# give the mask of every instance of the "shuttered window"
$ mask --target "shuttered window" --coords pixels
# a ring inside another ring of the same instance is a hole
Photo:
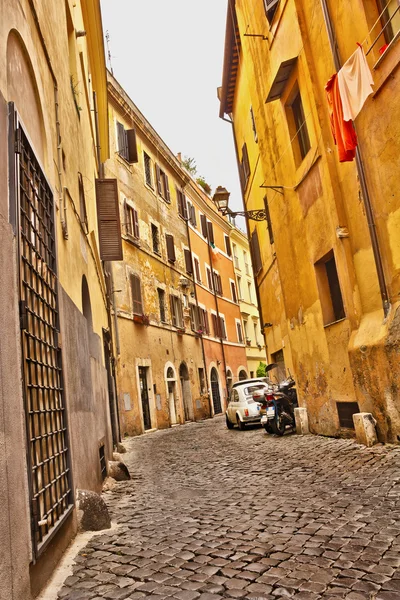
[[[229,238],[226,234],[225,237],[225,242],[226,252],[229,257],[231,257],[232,256],[231,243]]]
[[[193,227],[197,228],[196,213],[195,208],[192,203],[188,201],[187,204],[187,212],[189,221]]]
[[[125,221],[126,233],[137,240],[140,238],[139,227],[138,213],[136,209],[135,209],[126,202],[125,203]]]
[[[207,236],[208,240],[212,245],[215,242],[214,237],[213,224],[209,221],[207,221]]]
[[[183,312],[181,299],[176,296],[170,294],[170,304],[172,323],[175,327],[182,328],[183,326]]]
[[[143,307],[141,289],[141,282],[139,277],[135,275],[131,275],[131,281],[132,301],[133,315],[143,315]]]
[[[181,190],[177,189],[176,191],[177,195],[178,211],[179,215],[185,219],[189,218],[188,217],[188,208],[186,198],[184,194]]]
[[[131,164],[138,162],[138,156],[137,147],[136,134],[135,129],[125,130],[124,125],[117,121],[118,152],[118,154],[125,160]]]
[[[165,292],[163,289],[159,288],[157,289],[159,305],[160,321],[163,323],[167,322],[166,321],[166,317],[165,296]]]
[[[237,329],[237,333],[238,341],[239,343],[243,343],[243,338],[242,327],[240,323],[238,321],[236,324]]]
[[[209,267],[206,267],[207,279],[208,288],[209,288],[212,292],[214,288],[212,279],[212,275],[211,271]]]
[[[220,332],[219,326],[219,322],[217,316],[217,315],[212,313],[211,316],[213,325],[213,329],[214,337],[221,337]]]
[[[96,198],[98,225],[100,252],[100,256],[103,261],[107,261],[122,260],[123,256],[122,251],[121,228],[119,213],[118,188],[116,179],[96,179]]]
[[[157,189],[158,193],[166,202],[170,203],[170,199],[169,182],[168,177],[164,171],[160,168],[158,164],[156,164],[156,171]]]
[[[221,296],[223,295],[222,284],[221,276],[217,273],[215,272],[213,273],[214,277],[214,289],[216,293],[217,294]]]
[[[227,336],[225,322],[224,318],[220,316],[219,317],[215,314],[212,314],[213,329],[214,333],[214,337],[222,338],[223,339],[227,339]]]
[[[201,283],[201,274],[199,260],[196,258],[194,258],[194,263],[195,273],[196,279],[198,283]]]
[[[174,242],[174,238],[171,234],[166,234],[166,240],[167,254],[168,260],[172,263],[176,261],[175,249]]]
[[[242,179],[243,189],[246,189],[249,180],[250,174],[250,167],[247,146],[245,142],[242,148],[242,163],[241,161],[242,169]]]
[[[193,273],[193,269],[191,253],[190,250],[186,249],[184,249],[184,253],[185,263],[186,273],[191,274]]]
[[[153,189],[154,189],[152,170],[152,162],[150,157],[145,151],[144,154],[144,162],[145,180],[147,185]]]
[[[203,237],[207,238],[208,237],[207,224],[207,220],[205,215],[201,214],[200,217],[201,230]]]
[[[209,325],[208,314],[206,310],[202,308],[199,308],[199,323],[203,333],[208,334],[210,333]]]
[[[197,306],[193,304],[190,304],[190,313],[191,327],[192,331],[198,331],[200,327],[199,318],[199,311]]]
[[[160,245],[159,230],[157,226],[153,224],[151,224],[151,228],[152,242],[153,252],[159,255],[160,253]]]
[[[270,23],[272,22],[274,16],[278,6],[279,2],[279,0],[264,0],[264,6],[267,18]]]
[[[226,329],[225,320],[223,317],[219,317],[220,323],[220,327],[221,335],[222,339],[227,339],[227,333]]]
[[[261,254],[260,249],[258,237],[256,228],[251,235],[250,245],[252,254],[253,262],[254,274],[256,277],[262,268]]]
[[[236,287],[234,282],[231,282],[231,290],[232,298],[233,302],[237,303],[238,300],[237,297]]]

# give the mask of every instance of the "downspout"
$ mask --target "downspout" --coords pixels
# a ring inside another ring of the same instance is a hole
[[[257,301],[257,307],[259,312],[260,322],[260,330],[263,336],[267,359],[268,361],[268,349],[266,337],[264,327],[264,320],[263,315],[260,295],[259,288],[257,280],[257,276],[254,275],[255,272],[253,255],[251,251],[251,247],[249,242],[251,262],[252,262],[253,276],[255,284],[256,295]],[[233,119],[228,119],[223,116],[220,118],[228,123],[232,126],[232,133],[234,141],[234,145],[236,158],[238,169],[240,164],[236,136],[234,128],[234,124]],[[247,235],[248,240],[250,240],[250,230],[249,219],[247,215],[245,216]],[[241,185],[241,191],[243,206],[246,211],[246,205],[245,198],[243,190]]]
[[[209,383],[207,371],[207,367],[206,360],[203,337],[201,335],[201,343],[203,360],[205,376],[206,385],[206,389],[209,390]],[[186,225],[188,244],[191,257],[192,255],[192,251],[190,235],[189,221],[186,218]],[[198,304],[197,287],[194,274],[193,272],[193,278],[194,292],[196,305],[198,309]],[[211,398],[208,392],[209,408],[209,412],[211,418],[212,413]]]
[[[213,287],[213,293],[215,301],[216,312],[217,312],[218,323],[220,323],[220,318],[218,304],[218,296],[216,293],[215,286],[214,271],[212,261],[212,255],[210,242],[207,238],[207,242],[209,258],[211,271]],[[225,390],[227,390],[227,382],[226,378],[227,370],[225,353],[223,340],[221,336],[220,342],[221,344],[224,371],[225,381]]]
[[[384,271],[375,222],[366,176],[360,145],[356,147],[356,165],[361,187],[364,204],[366,212],[368,225],[380,290],[381,297],[385,318],[390,310],[390,301],[386,283]],[[321,5],[335,67],[338,72],[341,67],[341,62],[333,24],[330,15],[327,0],[321,0]],[[355,130],[357,126],[353,123]]]

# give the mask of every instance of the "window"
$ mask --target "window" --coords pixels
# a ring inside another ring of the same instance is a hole
[[[252,303],[253,303],[252,293],[252,289],[251,282],[248,282],[248,290],[249,302]]]
[[[253,260],[254,274],[256,277],[261,270],[262,266],[261,255],[260,248],[257,231],[258,230],[254,229],[251,235],[250,244]]]
[[[259,345],[258,335],[257,328],[257,323],[253,323],[254,333],[254,338],[257,345]]]
[[[243,343],[243,336],[241,323],[238,321],[236,321],[237,335],[238,341],[239,343]]]
[[[214,289],[212,278],[212,273],[210,267],[206,266],[207,283],[208,287],[212,292]]]
[[[177,195],[178,213],[182,218],[187,219],[188,217],[188,212],[187,201],[185,196],[183,192],[177,188],[176,191]]]
[[[160,168],[158,164],[156,164],[156,170],[157,190],[158,194],[166,201],[170,204],[170,199],[169,182],[168,177],[164,171]]]
[[[179,328],[183,328],[183,313],[182,302],[179,297],[170,294],[170,303],[172,322],[174,326]]]
[[[268,201],[267,197],[265,195],[264,200],[265,213],[266,215],[267,225],[269,236],[270,244],[273,244],[274,240],[272,225],[269,208]]]
[[[243,255],[245,267],[245,271],[246,275],[250,275],[250,273],[248,261],[248,256],[246,251],[243,251]]]
[[[213,312],[212,317],[214,336],[223,339],[227,339],[227,335],[226,331],[225,320],[223,316],[218,316],[214,313]]]
[[[400,30],[400,4],[399,0],[377,0],[379,14],[382,14],[381,19],[382,27],[386,43],[389,44],[396,36]],[[374,39],[378,32],[374,28],[373,33]]]
[[[230,241],[229,236],[226,235],[224,236],[225,240],[226,254],[230,257],[232,256],[231,245]]]
[[[326,325],[345,318],[345,313],[341,290],[333,251],[332,251],[315,264],[315,268],[324,324]]]
[[[242,300],[243,298],[243,296],[241,286],[241,277],[237,277],[237,286],[238,290],[239,300]]]
[[[222,284],[221,276],[216,272],[214,271],[213,275],[214,277],[214,289],[217,295],[221,296],[223,295]]]
[[[252,106],[250,108],[250,114],[252,126],[254,137],[255,142],[257,143],[258,141],[258,137],[256,127],[254,114]]]
[[[174,238],[171,234],[166,234],[165,238],[166,238],[167,255],[168,259],[169,262],[174,263],[176,260],[175,249],[174,242]]]
[[[287,113],[288,119],[290,137],[293,139],[293,146],[296,163],[300,163],[304,159],[311,147],[306,121],[300,91],[297,89],[293,98],[288,105]]]
[[[185,263],[186,273],[191,274],[193,274],[193,269],[192,258],[191,253],[189,249],[184,249],[184,255]]]
[[[208,234],[207,227],[207,220],[205,215],[201,214],[200,213],[200,217],[201,231],[204,238],[207,238]]]
[[[235,283],[232,280],[230,283],[231,289],[231,293],[233,302],[236,303],[238,302],[237,294],[236,289]]]
[[[190,304],[190,315],[191,327],[192,331],[198,331],[200,327],[200,322],[199,317],[198,308],[195,304]]]
[[[193,259],[195,272],[196,279],[198,283],[201,283],[201,277],[200,264],[198,259],[196,258]]]
[[[199,307],[198,312],[199,310],[199,325],[202,330],[203,334],[204,332],[207,336],[210,332],[209,323],[207,310]]]
[[[191,202],[189,201],[188,200],[187,205],[188,217],[189,221],[194,228],[196,228],[197,227],[196,214],[195,208]]]
[[[153,189],[154,189],[153,179],[152,172],[152,162],[150,157],[145,151],[144,154],[144,163],[145,181],[147,185]]]
[[[198,371],[199,377],[199,381],[200,393],[203,394],[207,392],[205,380],[205,375],[204,368],[200,368],[199,366]]]
[[[152,243],[153,252],[159,255],[160,255],[160,245],[159,230],[157,226],[152,223],[151,225],[151,229]]]
[[[132,299],[133,315],[143,315],[143,307],[141,289],[141,282],[139,277],[135,275],[131,275],[131,281]]]
[[[134,129],[129,130],[125,130],[123,124],[117,121],[118,154],[130,164],[138,162],[138,158],[136,137],[136,133]]]
[[[237,254],[237,248],[235,244],[233,244],[233,250],[234,264],[235,268],[240,270],[239,260]]]
[[[250,167],[247,146],[245,142],[242,148],[242,160],[240,166],[240,177],[243,191],[247,186],[249,180],[250,174]]]
[[[163,323],[167,322],[166,321],[166,317],[165,296],[165,292],[163,289],[157,288],[159,306],[160,320]]]
[[[100,256],[103,261],[123,260],[121,232],[121,225],[119,209],[118,187],[116,179],[96,179],[96,202],[98,225]]]
[[[86,207],[85,194],[82,174],[79,171],[78,176],[79,195],[80,211],[80,218],[81,222],[85,227],[86,232],[88,232],[88,223]]]
[[[131,237],[137,240],[140,238],[139,229],[138,213],[131,205],[125,202],[125,216],[126,234]]]
[[[213,226],[212,222],[208,221],[207,222],[207,238],[210,244],[214,244],[215,242],[214,237]]]
[[[267,18],[269,22],[270,23],[271,23],[273,19],[277,9],[279,2],[279,0],[264,0],[264,6]]]

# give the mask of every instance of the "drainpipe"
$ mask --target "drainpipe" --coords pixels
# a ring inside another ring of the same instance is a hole
[[[253,274],[255,285],[258,313],[259,311],[260,325],[260,331],[262,332],[267,358],[268,362],[268,349],[264,327],[264,322],[260,294],[256,276],[254,276],[255,271],[254,266],[254,262],[250,244],[249,243],[251,261],[252,263]],[[225,121],[231,125],[232,129],[232,133],[234,141],[234,145],[236,158],[238,169],[240,164],[237,142],[236,136],[234,128],[234,124],[233,119],[228,119],[222,116],[221,119]],[[247,215],[245,215],[247,237],[250,241],[250,228],[249,219]],[[241,186],[241,192],[243,205],[246,210],[246,205],[244,193]]]
[[[356,151],[356,165],[361,187],[368,225],[380,290],[381,297],[385,318],[388,314],[390,309],[390,301],[386,283],[382,260],[376,228],[376,225],[371,202],[360,145],[358,145]],[[327,0],[321,0],[321,5],[335,67],[338,72],[341,67],[341,62],[333,24],[330,15]]]
[[[201,335],[201,343],[203,360],[205,376],[206,385],[206,389],[209,390],[209,383],[207,371],[207,367],[206,360],[203,337]],[[192,251],[190,235],[189,221],[190,220],[186,219],[186,225],[188,244],[191,257],[192,255]],[[193,274],[193,278],[194,292],[196,305],[198,309],[198,304],[197,287],[194,272]],[[210,417],[212,416],[212,412],[211,399],[210,395],[208,392],[209,408]]]
[[[214,279],[214,271],[212,261],[212,255],[211,246],[209,240],[207,240],[209,258],[212,278],[213,288],[213,292],[218,321],[220,324],[220,318],[218,304],[218,296],[216,293]],[[225,381],[225,390],[227,390],[227,381],[226,377],[227,371],[226,360],[223,340],[221,336],[220,342],[221,344],[224,371]]]

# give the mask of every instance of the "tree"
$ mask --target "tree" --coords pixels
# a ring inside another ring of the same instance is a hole
[[[256,372],[257,377],[265,377],[267,376],[266,367],[267,366],[266,363],[260,362]]]
[[[185,156],[182,162],[183,167],[194,177],[197,173],[197,166],[194,158],[189,157]]]

